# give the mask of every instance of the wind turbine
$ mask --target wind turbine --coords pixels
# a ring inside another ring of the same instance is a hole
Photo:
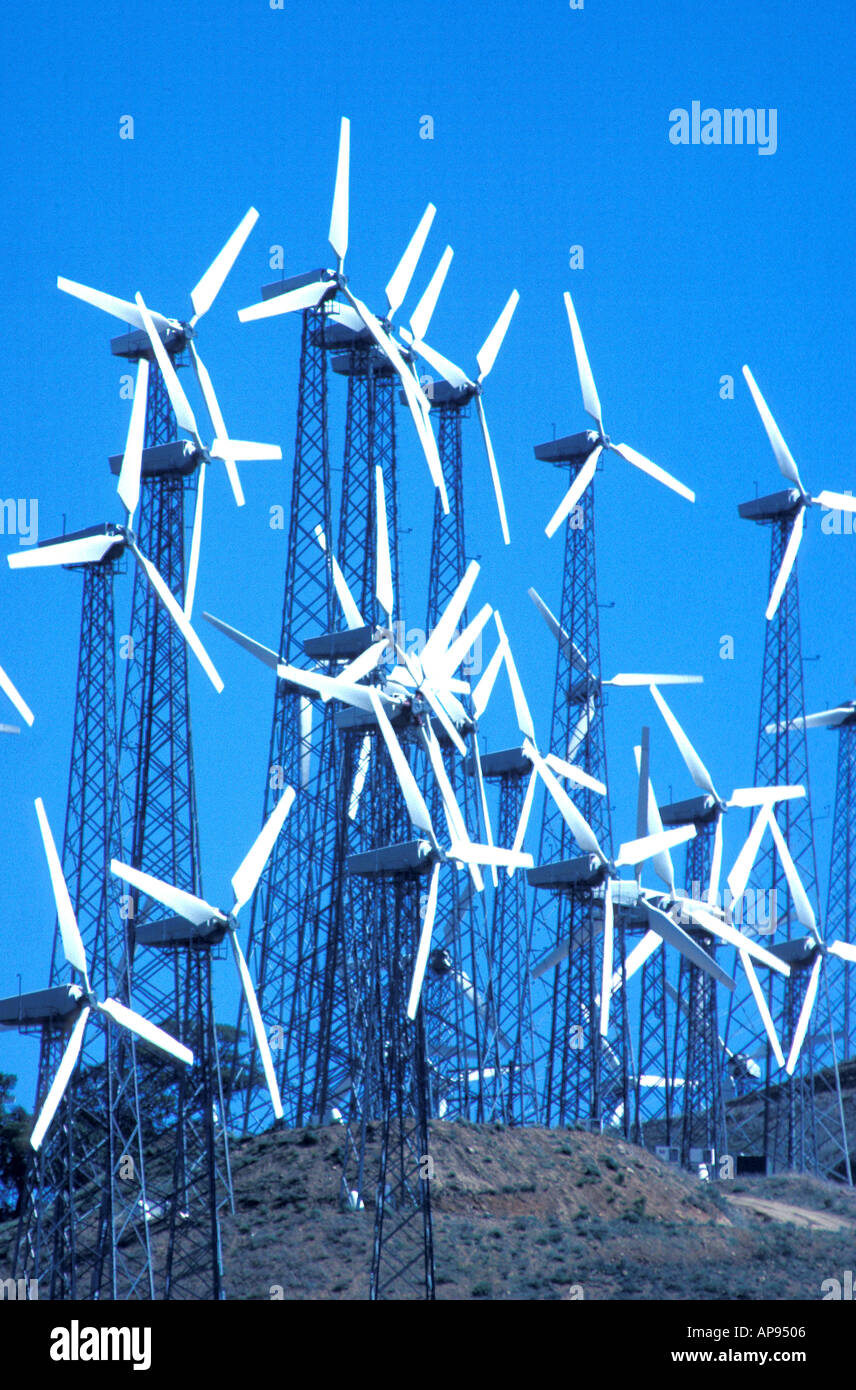
[[[393,596],[382,473],[378,466],[376,474],[378,533],[377,596],[388,626],[375,630],[366,624],[335,558],[329,553],[323,532],[316,532],[320,544],[327,553],[332,577],[350,632],[365,635],[362,651],[336,676],[300,668],[283,661],[279,655],[206,612],[205,619],[277,672],[278,677],[325,700],[333,698],[374,716],[373,689],[390,713],[416,719],[423,700],[460,753],[467,752],[460,732],[471,729],[471,720],[456,695],[469,693],[469,685],[454,675],[493,610],[486,603],[460,635],[455,632],[479,572],[479,564],[472,562],[420,654],[404,652],[394,637]],[[356,683],[376,670],[391,644],[400,661],[385,675],[377,689]]]
[[[111,872],[160,902],[178,915],[178,922],[147,924],[136,933],[143,944],[188,944],[187,925],[193,927],[192,938],[197,942],[201,938],[214,946],[227,934],[252,1022],[275,1115],[278,1120],[284,1117],[278,1084],[255,990],[237,934],[239,913],[252,896],[296,795],[292,787],[287,787],[232,879],[233,905],[227,913],[200,898],[133,867],[116,860],[111,861]]]
[[[483,384],[493,367],[519,300],[517,289],[512,291],[499,317],[476,355],[478,373],[473,380],[460,368],[432,348],[423,340],[439,289],[451,259],[451,248],[447,248],[429,288],[410,320],[410,331],[402,328],[398,331],[404,342],[426,360],[463,399],[475,399],[487,458],[491,475],[504,542],[507,546],[510,541],[505,507],[498,470],[482,400]]]
[[[340,294],[349,302],[338,318],[353,331],[367,330],[399,376],[434,485],[439,491],[444,512],[448,513],[449,507],[437,446],[428,419],[430,403],[390,332],[391,319],[406,294],[435,212],[433,205],[429,205],[386,288],[387,314],[381,322],[351,290],[343,269],[348,246],[349,215],[350,120],[341,118],[336,179],[328,240],[337,260],[336,268],[308,272],[301,286],[238,311],[239,320],[246,322],[312,308]]]
[[[811,505],[819,505],[826,508],[856,512],[856,496],[823,490],[813,497],[804,487],[797,466],[787,445],[748,366],[744,365],[742,370],[774,453],[780,471],[798,495],[793,499],[797,507],[792,528],[779,571],[773,586],[766,611],[767,621],[771,620],[776,612],[796,559],[803,533],[806,508]]]
[[[139,500],[148,372],[148,361],[141,357],[126,447],[118,483],[118,493],[128,512],[127,522],[123,525],[108,523],[71,535],[44,542],[26,551],[18,551],[7,556],[10,568],[18,569],[100,562],[112,552],[129,549],[218,692],[223,691],[223,683],[187,615],[153,563],[139,549],[133,527],[134,514]]]
[[[571,296],[566,291],[564,299],[568,316],[585,411],[594,419],[598,433],[588,432],[593,447],[573,481],[568,491],[546,527],[546,534],[551,537],[574,508],[594,476],[600,454],[605,449],[614,451],[626,461],[692,502],[696,499],[694,492],[681,483],[665,470],[628,445],[614,443],[604,431],[601,406]]]
[[[38,798],[35,804],[56,906],[63,951],[67,962],[82,977],[82,986],[75,983],[0,1000],[0,1025],[13,1028],[16,1024],[66,1027],[74,1020],[70,1038],[33,1130],[30,1143],[35,1151],[39,1149],[61,1103],[79,1059],[88,1020],[93,1011],[131,1032],[136,1037],[171,1058],[189,1066],[193,1065],[193,1053],[163,1030],[117,1000],[109,997],[100,1001],[95,995],[89,980],[85,950],[59,857],[42,800]]]
[[[197,323],[211,307],[258,218],[257,210],[251,207],[189,295],[194,313],[189,320],[171,318],[147,309],[139,292],[133,303],[62,277],[56,280],[59,288],[146,333],[162,372],[180,427],[196,437],[201,451],[205,454],[193,415],[179,382],[169,354],[164,350],[162,338],[166,340],[171,355],[189,348],[192,363],[216,437],[208,455],[223,459],[237,505],[244,505],[244,499],[235,463],[240,458],[278,458],[282,453],[245,453],[246,449],[269,448],[229,440],[210,377],[194,344]]]
[[[670,731],[683,760],[696,786],[712,798],[715,809],[715,825],[710,884],[708,888],[707,902],[711,907],[717,903],[723,851],[723,815],[731,808],[752,808],[772,806],[776,801],[804,797],[805,789],[801,786],[785,786],[738,788],[733,790],[730,798],[724,799],[718,793],[708,770],[658,688],[656,680],[652,678],[650,691]]]

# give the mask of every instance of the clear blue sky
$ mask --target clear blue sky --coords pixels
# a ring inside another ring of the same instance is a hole
[[[129,414],[108,344],[116,324],[56,290],[57,273],[185,317],[189,290],[251,203],[262,216],[199,337],[232,435],[282,443],[285,463],[243,467],[247,506],[238,513],[221,472],[210,478],[197,603],[275,646],[282,602],[283,533],[269,530],[269,507],[290,501],[299,319],[239,326],[235,310],[258,299],[273,244],[284,245],[287,275],[330,262],[326,240],[340,116],[352,118],[350,283],[377,311],[386,281],[428,200],[439,210],[413,289],[418,294],[448,240],[456,255],[429,337],[466,369],[514,285],[522,300],[484,397],[509,508],[513,547],[503,550],[475,418],[466,423],[468,546],[484,563],[476,595],[502,610],[543,741],[547,739],[554,651],[525,593],[531,583],[558,606],[563,542],[542,532],[565,487],[565,476],[533,459],[533,444],[586,427],[561,294],[572,290],[609,429],[697,489],[693,507],[611,456],[596,480],[600,599],[605,673],[637,669],[698,671],[705,686],[675,694],[673,704],[723,790],[752,781],[769,559],[769,535],[737,519],[737,502],[780,486],[773,458],[739,369],[748,361],[812,490],[853,488],[853,17],[848,5],[585,1],[585,7],[468,4],[270,5],[267,0],[105,8],[83,3],[19,8],[4,23],[2,70],[3,391],[0,395],[0,497],[37,498],[42,537],[121,515],[106,457],[122,449]],[[0,741],[0,907],[3,993],[46,983],[54,913],[32,802],[43,795],[57,836],[62,832],[74,691],[81,580],[61,571],[16,575],[0,569],[0,659],[36,711],[35,728]],[[227,684],[218,697],[193,663],[192,688],[205,892],[228,903],[228,880],[259,825],[273,689],[265,671],[211,634],[209,647]],[[810,514],[799,571],[809,708],[856,695],[852,640],[856,535],[823,535],[817,509]],[[613,694],[607,712],[615,833],[634,832],[633,743],[643,719],[652,725],[652,775],[661,799],[690,793],[688,779],[646,691]],[[412,427],[401,418],[405,611],[411,626],[424,621],[432,492]],[[703,106],[776,108],[778,150],[671,145],[668,113],[697,99]],[[810,746],[822,896],[826,894],[836,738],[819,732]],[[0,1068],[20,1073],[22,1100],[31,1100],[38,1042],[4,1035]],[[503,694],[485,724],[489,747],[511,743],[516,732]],[[340,460],[344,393],[332,396],[334,466]],[[220,1017],[234,1016],[231,970],[222,963]],[[118,586],[119,633],[130,602],[130,577]],[[721,375],[735,377],[735,400],[720,400]],[[583,245],[584,269],[569,270],[568,250]],[[122,116],[134,116],[134,141],[118,138]],[[719,659],[722,635],[734,637],[734,660]],[[421,116],[433,116],[434,140],[419,139]]]

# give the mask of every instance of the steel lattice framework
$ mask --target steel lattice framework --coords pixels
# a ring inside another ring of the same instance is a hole
[[[530,918],[526,878],[524,873],[499,871],[494,892],[489,955],[492,987],[491,1015],[501,1047],[505,1120],[517,1125],[535,1124],[538,1117],[538,1092],[534,1061],[534,1043],[531,1009],[531,984],[529,975],[531,950],[528,928]],[[498,782],[497,844],[513,844],[522,812],[524,796],[523,782],[531,776],[531,764],[516,749],[482,757],[485,782]]]
[[[449,871],[440,877],[436,921],[437,950],[431,956],[423,993],[426,1039],[433,1091],[432,1109],[447,1119],[468,1118],[480,1121],[504,1118],[501,1062],[497,1034],[490,1025],[491,1011],[474,1006],[476,997],[489,1001],[494,994],[484,898],[469,891],[469,877]],[[431,633],[464,576],[467,565],[464,517],[462,423],[469,399],[454,392],[449,400],[442,385],[434,386],[434,413],[439,416],[438,448],[449,504],[449,514],[444,513],[439,497],[435,496],[425,635]],[[445,742],[440,732],[445,769],[465,822],[473,835],[481,822],[477,780],[470,759],[462,760],[455,748]],[[425,766],[424,787],[434,826],[444,824],[442,795],[431,770]],[[469,619],[465,608],[458,626],[463,629]]]
[[[294,808],[274,847],[253,902],[248,954],[256,966],[259,1001],[276,1064],[287,1124],[301,1125],[324,1114],[331,1089],[342,1083],[335,1070],[343,1044],[330,1051],[338,1022],[339,974],[336,963],[334,854],[336,833],[335,744],[332,706],[308,698],[280,679],[276,686],[262,822],[269,816],[285,784],[300,786]],[[314,532],[319,525],[331,537],[330,475],[327,418],[326,314],[322,309],[303,313],[297,422],[279,653],[289,663],[303,656],[303,640],[333,626],[332,593],[325,559]],[[270,1125],[270,1100],[243,995],[238,1013],[238,1032],[248,1031],[248,1075],[232,1077],[232,1097],[246,1132]]]
[[[533,1000],[534,1030],[539,1051],[540,1121],[545,1124],[602,1123],[620,1110],[627,1134],[630,1113],[627,1069],[623,1064],[626,1034],[625,990],[616,994],[618,1042],[606,1048],[595,1025],[594,1002],[600,988],[598,957],[600,943],[592,924],[592,893],[576,890],[552,900],[535,896],[531,934],[534,954],[540,955],[569,939],[572,945],[566,959],[543,981]],[[606,782],[606,750],[600,680],[601,669],[594,526],[594,488],[589,486],[567,521],[559,622],[572,641],[585,654],[589,672],[581,678],[560,644],[558,649],[549,747],[600,781]],[[551,798],[544,798],[538,864],[569,859],[581,853]],[[609,802],[583,787],[574,799],[608,854],[611,841]],[[569,467],[574,478],[583,464],[572,438],[536,448],[536,458]],[[616,931],[617,961],[623,957],[621,928]]]
[[[674,1035],[673,1084],[670,1100],[670,1113],[679,1127],[680,1159],[682,1166],[690,1168],[692,1150],[713,1151],[717,1158],[728,1152],[723,1094],[723,1067],[726,1060],[719,1034],[716,980],[681,956],[678,980]],[[687,844],[685,888],[696,901],[701,900],[709,885],[715,820],[696,822],[697,836]],[[711,934],[693,930],[693,936],[709,955],[716,956],[716,940]],[[678,1085],[677,1078],[683,1078],[683,1086]]]
[[[143,1219],[146,1186],[134,1041],[97,1025],[87,1030],[78,1066],[58,1116],[38,1154],[31,1159],[17,1242],[16,1268],[38,1281],[40,1296],[52,1299],[131,1299],[155,1296],[148,1223]],[[119,750],[117,720],[114,609],[114,577],[118,562],[112,557],[83,567],[83,593],[75,707],[62,859],[65,876],[84,944],[93,988],[100,998],[109,994],[129,1002],[128,958],[124,930],[110,920],[113,891],[108,862],[122,853],[118,787]],[[67,1035],[45,1029],[42,1036],[35,1112],[41,1108],[66,1046]],[[65,984],[70,971],[55,927],[49,984]]]
[[[856,917],[856,723],[848,720],[838,728],[838,750],[836,788],[825,925],[827,938],[852,942]],[[839,1058],[850,1059],[856,1057],[856,1007],[852,975],[845,962],[831,955],[826,961],[827,979],[836,1033],[836,1042]]]
[[[738,971],[725,1040],[730,1048],[756,1058],[763,1075],[750,1099],[748,1084],[740,1101],[729,1105],[728,1128],[732,1148],[766,1155],[769,1167],[816,1171],[829,1168],[832,1148],[836,1164],[843,1156],[838,1112],[824,1114],[816,1092],[812,1041],[808,1039],[793,1077],[777,1072],[766,1034],[760,1027],[750,991]],[[797,572],[794,566],[776,612],[766,629],[754,785],[803,784],[807,797],[780,802],[774,810],[784,838],[810,900],[817,902],[817,876],[810,799],[808,752],[805,731],[792,723],[804,714],[803,679]],[[769,916],[766,930],[775,944],[805,935],[805,928],[798,922],[782,864],[771,840],[766,836],[751,876],[755,924]],[[808,970],[795,968],[786,982],[771,972],[766,988],[769,1006],[785,1050],[793,1038],[808,979]],[[780,502],[780,495],[741,507],[743,516],[771,527],[771,587],[780,569],[796,509]],[[820,997],[815,1020],[825,1019],[828,1001]]]
[[[122,901],[127,919],[135,1001],[147,1017],[166,1026],[196,1054],[194,1069],[179,1077],[169,1064],[155,1063],[141,1102],[143,1123],[153,1133],[146,1162],[149,1214],[164,1223],[166,1236],[156,1282],[156,1295],[166,1298],[219,1298],[224,1295],[218,1214],[232,1199],[223,1096],[211,990],[211,950],[202,944],[165,951],[136,943],[139,924],[163,914],[160,908],[133,892]],[[122,764],[120,770],[123,819],[131,864],[201,897],[202,884],[185,642],[139,570],[135,571],[129,653],[121,726]],[[184,599],[184,498],[196,494],[196,461],[192,458],[184,471],[143,475],[138,527],[138,542],[180,602]],[[175,421],[160,371],[152,370],[149,380],[145,444],[148,449],[176,438]]]

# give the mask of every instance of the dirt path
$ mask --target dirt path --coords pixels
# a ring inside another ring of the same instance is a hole
[[[784,1202],[741,1195],[731,1195],[727,1197],[729,1203],[742,1207],[770,1220],[791,1224],[816,1230],[845,1231],[853,1229],[853,1222],[847,1218],[792,1205]]]

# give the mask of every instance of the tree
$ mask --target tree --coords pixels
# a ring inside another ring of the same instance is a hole
[[[33,1120],[23,1106],[14,1104],[14,1088],[17,1081],[17,1076],[0,1072],[0,1219],[18,1215],[23,1204],[29,1149],[29,1136],[32,1128]]]

